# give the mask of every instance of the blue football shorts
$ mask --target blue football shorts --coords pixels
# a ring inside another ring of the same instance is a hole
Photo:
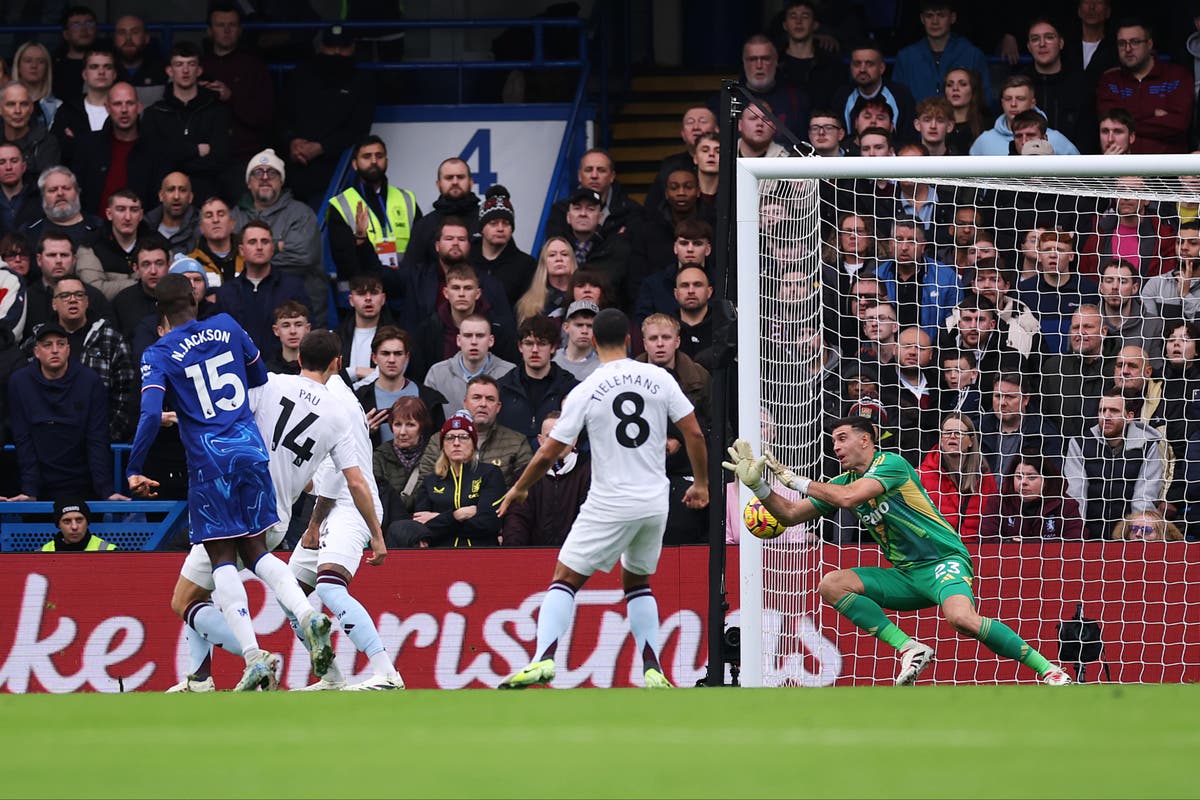
[[[247,536],[262,532],[279,522],[275,492],[268,468],[268,463],[264,461],[207,482],[190,484],[188,495],[190,531],[190,543],[199,544],[206,541]]]

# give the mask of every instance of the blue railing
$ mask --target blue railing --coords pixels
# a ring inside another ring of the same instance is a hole
[[[151,551],[161,549],[187,522],[187,503],[182,501],[156,501],[148,500],[116,501],[88,501],[93,518],[88,527],[92,533],[124,550]],[[46,520],[53,512],[54,503],[49,501],[0,502],[0,549],[4,552],[27,552],[40,550],[43,545],[52,539],[57,529],[53,522]],[[29,521],[24,517],[34,517],[36,521]]]

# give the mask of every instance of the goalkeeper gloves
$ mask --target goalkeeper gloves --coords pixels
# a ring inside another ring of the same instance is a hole
[[[731,461],[723,462],[722,466],[733,473],[757,497],[761,500],[766,499],[771,493],[771,488],[763,477],[766,458],[762,457],[756,458],[749,442],[741,439],[736,439],[728,450]]]
[[[776,460],[769,450],[764,453],[764,459],[766,464],[782,484],[803,494],[807,494],[811,479],[804,477],[798,476],[791,470]]]

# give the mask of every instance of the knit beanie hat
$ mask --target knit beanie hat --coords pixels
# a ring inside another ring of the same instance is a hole
[[[479,220],[481,227],[493,219],[506,219],[515,229],[515,222],[514,211],[509,192],[505,186],[497,184],[488,189],[483,202],[480,207]]]
[[[282,181],[286,181],[286,174],[284,161],[278,157],[273,148],[268,148],[254,155],[247,165],[245,173],[245,179],[248,183],[253,170],[258,167],[268,167],[274,169],[279,172]]]
[[[453,430],[465,431],[470,437],[474,446],[478,447],[478,434],[473,419],[468,411],[464,410],[460,410],[446,420],[441,429],[441,441],[443,442],[447,433]]]

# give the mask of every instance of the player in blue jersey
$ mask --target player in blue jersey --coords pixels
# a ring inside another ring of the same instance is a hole
[[[314,611],[287,566],[268,552],[262,534],[278,522],[275,493],[268,469],[268,453],[247,401],[247,389],[265,383],[267,374],[258,350],[246,332],[226,313],[198,322],[196,302],[188,279],[182,275],[165,275],[154,292],[165,333],[143,353],[141,364],[142,391],[140,417],[127,468],[127,479],[134,495],[154,498],[159,483],[141,473],[148,451],[159,430],[164,398],[175,408],[188,463],[190,541],[204,546],[212,563],[213,598],[237,640],[247,666],[236,690],[275,687],[269,654],[259,648],[248,608],[248,598],[238,573],[238,558],[270,587],[279,601],[300,620],[318,677],[324,674],[333,655],[329,639],[331,620]]]

